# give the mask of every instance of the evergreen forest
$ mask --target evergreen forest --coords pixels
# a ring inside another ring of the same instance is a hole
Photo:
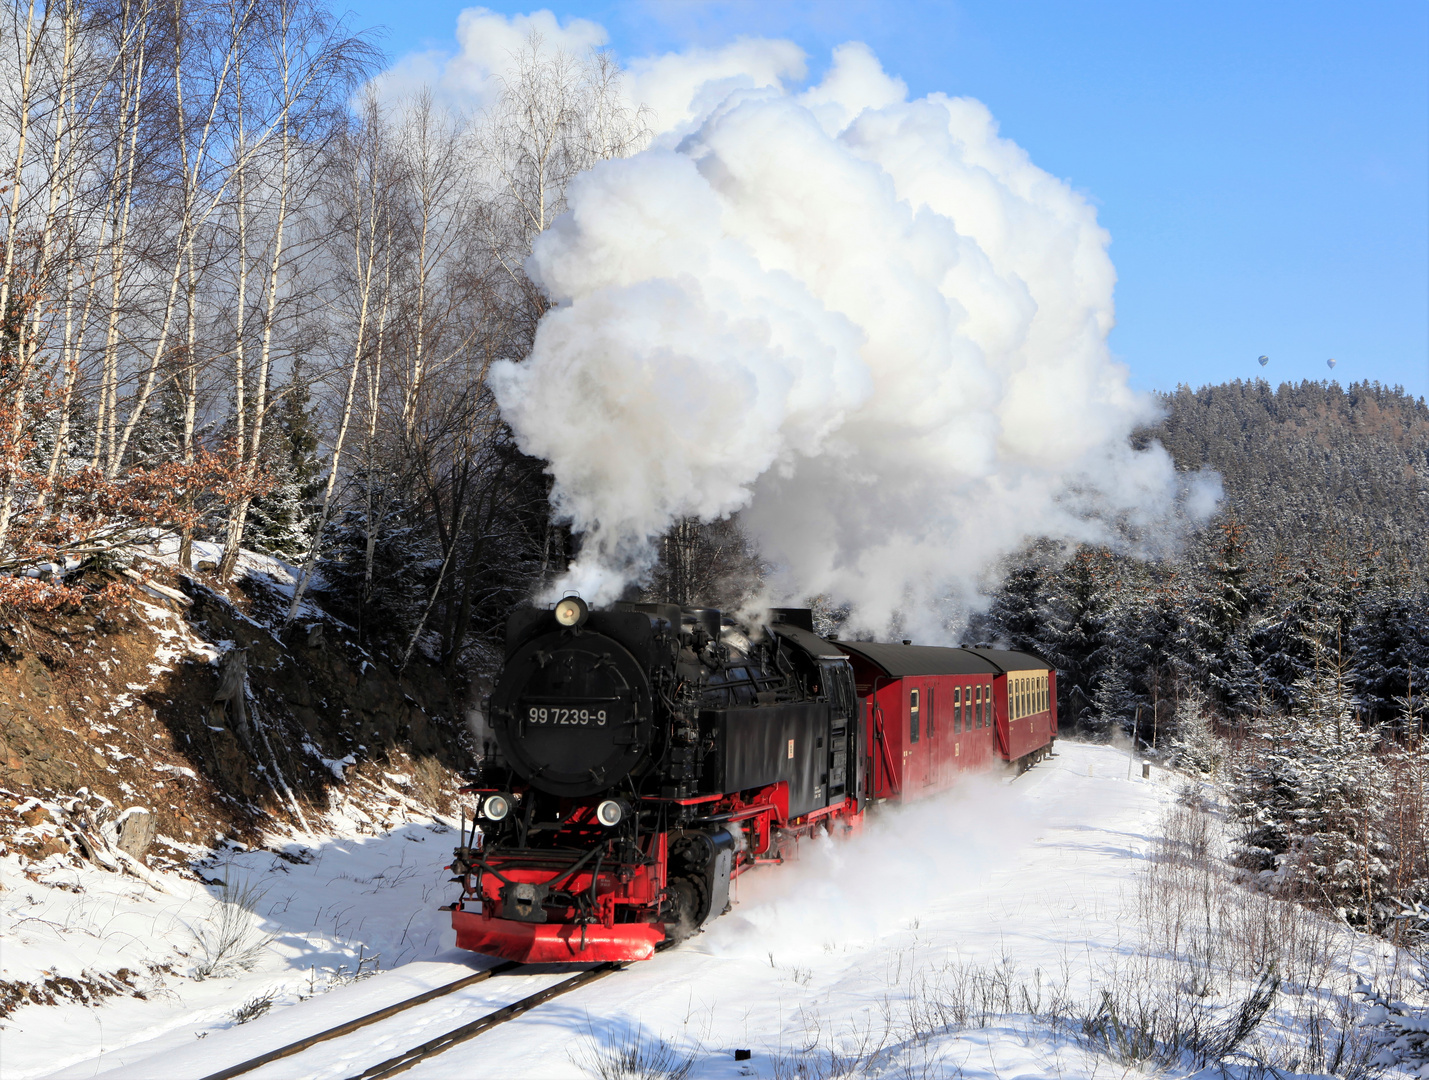
[[[1390,935],[1429,933],[1429,821],[1424,808],[1429,759],[1423,738],[1429,677],[1429,410],[1423,400],[1377,384],[1287,383],[1275,388],[1258,379],[1163,394],[1164,420],[1135,436],[1139,442],[1161,441],[1182,471],[1213,468],[1224,480],[1224,499],[1214,517],[1175,558],[1149,562],[1118,551],[1033,543],[1007,564],[989,610],[975,619],[970,634],[981,642],[1032,650],[1056,664],[1061,729],[1095,737],[1128,738],[1149,755],[1228,781],[1239,826],[1236,860],[1248,872],[1298,898]]]

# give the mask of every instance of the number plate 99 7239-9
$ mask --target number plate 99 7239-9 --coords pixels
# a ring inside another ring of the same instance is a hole
[[[543,726],[606,726],[613,714],[606,708],[566,707],[539,705],[523,706],[523,718],[527,724]]]

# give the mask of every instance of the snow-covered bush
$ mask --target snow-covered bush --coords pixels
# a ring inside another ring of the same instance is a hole
[[[1238,761],[1233,776],[1233,811],[1243,828],[1236,854],[1237,865],[1257,873],[1261,881],[1287,895],[1333,911],[1353,924],[1374,928],[1392,876],[1385,860],[1394,856],[1384,831],[1387,796],[1385,771],[1377,751],[1378,733],[1359,722],[1345,669],[1331,658],[1323,657],[1319,669],[1295,683],[1297,707],[1290,716],[1261,718],[1251,752]]]
[[[1183,696],[1176,712],[1176,730],[1172,742],[1172,763],[1178,768],[1207,777],[1215,777],[1220,771],[1224,756],[1221,741],[1212,727],[1207,696],[1198,687],[1192,687]]]
[[[1390,1000],[1371,985],[1361,982],[1357,992],[1365,997],[1371,1006],[1365,1020],[1365,1025],[1373,1030],[1372,1038],[1377,1050],[1372,1064],[1386,1068],[1397,1067],[1406,1071],[1413,1077],[1429,1080],[1429,1008],[1414,1008],[1401,1001]],[[1429,957],[1421,967],[1418,981],[1425,994],[1429,998]]]

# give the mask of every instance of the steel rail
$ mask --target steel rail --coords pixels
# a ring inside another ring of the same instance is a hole
[[[575,975],[527,997],[373,1066],[349,1080],[379,1080],[402,1073],[424,1060],[435,1056],[500,1024],[517,1017],[545,1002],[625,968],[624,962],[607,962]]]
[[[272,1062],[301,1052],[321,1042],[341,1037],[406,1010],[525,965],[515,961],[507,961],[352,1020],[205,1076],[201,1080],[228,1080]]]

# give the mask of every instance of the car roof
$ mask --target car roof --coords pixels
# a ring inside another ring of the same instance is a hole
[[[862,658],[883,671],[885,675],[896,678],[923,675],[978,675],[997,674],[1000,670],[992,661],[969,650],[945,647],[840,640],[835,643],[851,656]]]
[[[956,675],[1001,674],[1011,671],[1034,670],[1052,670],[1052,666],[1040,657],[1022,651],[960,648],[840,640],[833,643],[850,655],[861,658],[880,669],[887,676],[897,678],[925,675]]]

